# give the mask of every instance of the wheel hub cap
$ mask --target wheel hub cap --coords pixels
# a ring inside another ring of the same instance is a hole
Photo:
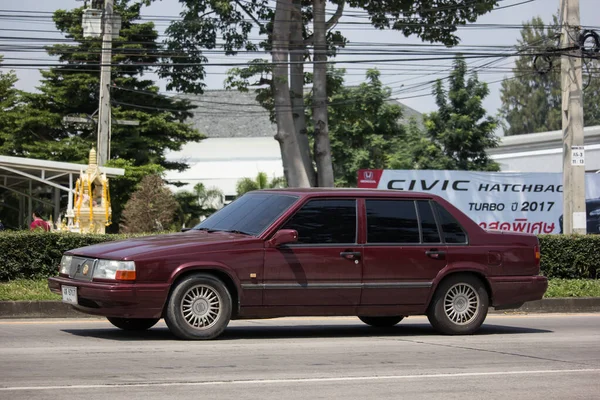
[[[192,327],[196,329],[207,329],[214,325],[221,315],[221,305],[222,303],[220,295],[211,287],[206,285],[198,285],[189,289],[183,297],[181,305],[181,312],[186,322]]]
[[[480,298],[478,293],[471,285],[464,283],[460,283],[453,286],[448,290],[444,299],[444,310],[450,321],[458,325],[466,325],[475,319],[479,313]]]

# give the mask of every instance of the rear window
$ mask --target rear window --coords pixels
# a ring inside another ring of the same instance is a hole
[[[367,243],[420,243],[419,226],[415,202],[411,200],[382,200],[366,199],[367,225]]]
[[[462,244],[467,243],[467,236],[465,232],[457,220],[443,207],[439,204],[435,202],[435,207],[438,215],[439,223],[441,227],[443,237],[445,242],[451,244]]]

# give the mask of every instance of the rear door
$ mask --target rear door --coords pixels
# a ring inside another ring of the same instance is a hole
[[[446,247],[443,243],[432,203],[428,200],[394,199],[365,199],[366,219],[366,243],[363,251],[364,257],[363,292],[361,298],[361,305],[409,305],[424,304],[427,300],[433,280],[440,270],[446,266]]]
[[[298,242],[275,248],[265,248],[264,279],[264,306],[358,306],[361,292],[362,260],[361,246],[357,242],[357,201],[353,198],[325,198],[309,200],[279,229],[295,229],[298,233]]]

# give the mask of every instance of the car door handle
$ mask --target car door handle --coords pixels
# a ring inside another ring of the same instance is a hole
[[[445,259],[446,252],[444,251],[439,251],[436,249],[431,249],[433,250],[426,251],[425,254],[429,257],[433,259],[437,259],[440,260]]]
[[[361,258],[361,252],[345,251],[343,252],[341,252],[340,255],[341,257],[350,260],[357,260]]]

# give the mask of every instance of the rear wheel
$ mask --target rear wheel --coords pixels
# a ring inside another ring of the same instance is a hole
[[[155,325],[160,319],[127,318],[111,317],[107,317],[108,321],[116,327],[124,330],[131,331],[143,331],[148,329]]]
[[[427,316],[432,326],[441,333],[454,335],[465,334],[471,334],[478,330],[486,318],[489,306],[489,297],[486,289],[481,280],[472,275],[457,275],[450,277],[442,282],[437,289],[428,311]]]
[[[389,316],[375,317],[359,316],[358,318],[363,322],[368,325],[376,327],[390,327],[395,325],[402,321],[404,317],[402,316]]]
[[[232,302],[231,295],[222,281],[211,275],[198,273],[190,276],[181,281],[173,290],[169,299],[165,315],[165,321],[173,334],[182,339],[203,340],[215,338],[221,334],[227,326],[231,317],[232,309]]]

